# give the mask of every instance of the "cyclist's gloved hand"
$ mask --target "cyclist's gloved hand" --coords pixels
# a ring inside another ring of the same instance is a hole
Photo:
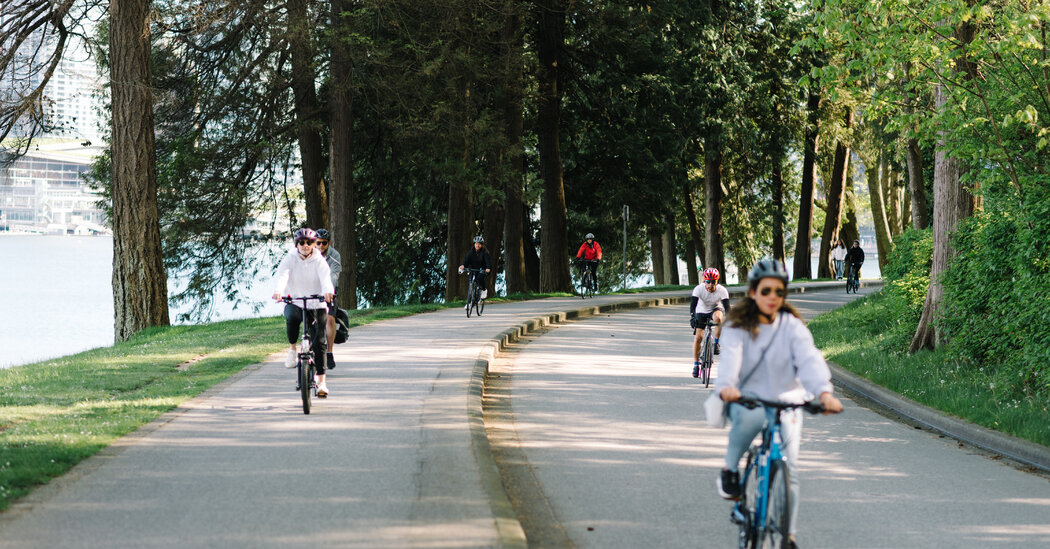
[[[697,319],[695,314],[691,314],[690,317],[690,327],[695,330],[698,326],[697,325]]]
[[[463,274],[464,272],[464,268],[461,264],[458,269],[459,274]]]

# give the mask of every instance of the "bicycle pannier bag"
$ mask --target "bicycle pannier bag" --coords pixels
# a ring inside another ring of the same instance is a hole
[[[348,340],[349,322],[349,317],[347,311],[341,308],[337,308],[335,316],[336,324],[336,333],[334,337],[334,343],[341,344]]]

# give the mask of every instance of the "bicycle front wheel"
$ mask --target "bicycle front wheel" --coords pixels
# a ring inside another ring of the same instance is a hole
[[[312,369],[308,359],[304,359],[301,354],[299,361],[298,368],[300,389],[304,414],[310,414],[311,406],[311,395]]]
[[[485,299],[480,299],[478,302],[478,308],[477,312],[478,316],[481,316],[484,310],[485,304]]]
[[[706,388],[709,387],[712,367],[713,367],[713,341],[709,330],[704,343],[703,360],[701,367],[702,380]]]
[[[789,549],[790,506],[789,475],[785,463],[777,461],[771,464],[770,473],[769,491],[767,501],[766,522],[761,533],[761,543],[757,546],[763,549]]]
[[[746,454],[745,467],[741,470],[745,472],[741,479],[741,498],[736,505],[736,511],[740,513],[736,521],[739,527],[738,544],[738,549],[754,549],[757,545],[758,539],[758,529],[755,523],[757,515],[756,510],[756,504],[758,500],[758,466],[755,462],[756,450],[753,446]]]

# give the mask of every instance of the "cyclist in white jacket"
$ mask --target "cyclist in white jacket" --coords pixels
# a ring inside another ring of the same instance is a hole
[[[327,304],[332,302],[334,291],[329,266],[323,255],[314,248],[318,233],[308,228],[303,228],[294,232],[295,250],[289,252],[282,260],[277,269],[273,299],[278,302],[285,296],[299,297],[313,295],[323,295],[326,301],[308,301],[306,314],[317,371],[317,396],[324,399],[328,394],[325,371]],[[301,303],[292,302],[285,305],[284,312],[287,336],[290,345],[285,364],[287,368],[295,368],[297,356],[296,345],[303,316]]]
[[[827,413],[839,413],[843,405],[833,394],[830,371],[821,352],[814,344],[812,335],[794,308],[786,302],[788,276],[784,265],[772,259],[764,259],[755,264],[748,275],[749,288],[748,297],[740,301],[729,313],[722,337],[722,356],[715,388],[723,401],[733,403],[744,394],[766,400],[790,403],[802,403],[814,397],[819,398]],[[719,495],[727,499],[740,498],[738,463],[756,435],[762,431],[766,421],[765,411],[761,407],[750,409],[740,405],[730,405],[729,410],[731,425],[724,468],[717,482]],[[790,539],[793,544],[798,506],[799,479],[796,466],[799,452],[802,422],[801,410],[794,410],[781,412],[783,449],[788,465],[791,495]]]

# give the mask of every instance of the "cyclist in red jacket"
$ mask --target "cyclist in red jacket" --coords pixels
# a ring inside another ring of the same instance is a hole
[[[590,270],[592,274],[592,280],[596,286],[597,280],[597,264],[602,258],[602,250],[600,244],[596,241],[593,233],[587,233],[585,236],[585,241],[579,248],[576,258],[584,260],[583,264],[583,268]]]

